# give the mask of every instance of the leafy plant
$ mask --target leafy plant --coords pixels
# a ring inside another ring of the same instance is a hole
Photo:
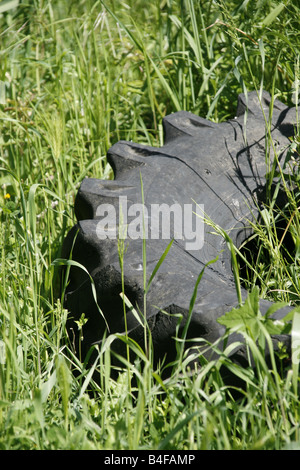
[[[267,311],[265,315],[261,314],[259,305],[260,295],[259,288],[256,286],[248,296],[243,304],[238,308],[233,309],[218,319],[218,322],[226,327],[232,332],[237,332],[250,336],[255,341],[259,338],[262,327],[271,335],[276,335],[285,334],[290,332],[290,327],[288,323],[293,317],[294,312],[289,313],[286,318],[282,319],[281,321],[272,319],[271,315],[281,308],[286,304],[282,303],[273,304]]]

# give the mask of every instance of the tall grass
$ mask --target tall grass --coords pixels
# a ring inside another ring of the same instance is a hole
[[[238,92],[265,88],[288,105],[292,105],[299,77],[298,7],[291,2],[181,1],[93,1],[35,0],[30,2],[0,2],[0,158],[1,256],[0,279],[0,448],[5,449],[276,449],[299,446],[299,425],[298,374],[296,365],[281,376],[274,363],[270,372],[255,344],[249,339],[259,374],[231,363],[226,350],[219,360],[210,363],[203,360],[198,374],[189,374],[186,357],[180,348],[174,376],[164,381],[161,368],[154,371],[151,357],[126,338],[128,350],[133,350],[138,358],[133,364],[123,357],[124,371],[116,381],[110,377],[112,336],[106,339],[91,370],[73,355],[65,327],[67,316],[59,296],[56,260],[66,233],[74,223],[73,203],[78,186],[85,176],[108,178],[113,175],[105,157],[108,148],[120,138],[157,146],[163,144],[162,119],[168,113],[184,109],[219,122],[234,116]],[[293,182],[286,170],[278,177],[286,183],[287,205],[279,210],[275,200],[270,199],[253,234],[257,258],[249,263],[244,282],[250,290],[257,283],[263,296],[296,304],[299,300],[299,172],[296,151],[299,145],[298,129],[290,150]],[[225,367],[241,380],[240,400],[234,399],[236,391],[224,384],[221,371]],[[278,219],[282,219],[284,228],[279,237],[275,229]],[[296,334],[300,327],[296,316],[291,330]],[[99,370],[100,384],[92,380],[94,370]],[[292,249],[288,250],[285,241],[289,236]],[[267,342],[269,337],[262,324],[262,331]],[[84,318],[79,326],[84,334]],[[286,351],[281,351],[283,366]],[[299,353],[295,342],[294,354]]]

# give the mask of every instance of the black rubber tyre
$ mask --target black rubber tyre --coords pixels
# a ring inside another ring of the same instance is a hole
[[[119,295],[122,290],[121,274],[117,239],[99,240],[96,232],[98,223],[97,208],[104,204],[113,204],[118,218],[120,196],[126,196],[129,204],[142,203],[141,182],[142,177],[145,208],[150,209],[152,204],[192,204],[197,211],[195,203],[204,205],[205,213],[231,236],[232,242],[238,246],[249,236],[248,221],[258,215],[257,205],[264,193],[266,168],[265,157],[265,116],[268,121],[271,97],[264,91],[260,105],[256,92],[248,94],[247,103],[244,94],[238,97],[237,118],[224,123],[216,124],[184,111],[175,113],[164,118],[165,145],[160,148],[139,145],[131,142],[120,141],[109,150],[107,157],[115,176],[115,181],[104,181],[92,178],[83,180],[75,201],[75,212],[78,223],[68,234],[63,247],[63,257],[68,258],[72,252],[72,259],[84,266],[92,278],[96,289],[98,303],[104,314],[111,333],[123,333],[125,328],[122,300]],[[231,258],[224,239],[212,233],[211,227],[204,225],[204,246],[197,250],[187,250],[185,240],[175,239],[168,254],[153,280],[147,296],[147,306],[146,315],[151,332],[156,362],[166,355],[168,360],[174,359],[175,350],[174,339],[179,316],[162,313],[183,314],[180,329],[184,328],[196,281],[205,264],[219,256],[216,262],[207,266],[199,286],[187,338],[203,338],[212,343],[224,334],[224,328],[215,320],[238,304],[238,300],[231,265]],[[83,330],[84,339],[81,345],[83,355],[87,354],[91,346],[103,338],[106,328],[95,302],[89,277],[84,270],[72,266],[65,297],[65,306],[69,311],[68,326],[78,351],[78,329],[76,323],[84,312],[88,320]],[[138,305],[143,312],[144,292],[142,239],[126,239],[127,250],[124,259],[125,293],[133,306]],[[295,109],[290,109],[278,101],[274,101],[271,134],[279,152],[279,158],[283,162],[296,119]],[[146,243],[147,255],[147,280],[175,233],[171,233],[169,239],[148,239]],[[127,311],[127,326],[133,339],[143,346],[144,332],[132,313]],[[246,358],[243,348],[231,352],[241,364]],[[271,303],[261,300],[261,312],[265,313]],[[281,317],[287,313],[287,308],[277,311],[276,316]],[[189,349],[193,343],[188,342]]]

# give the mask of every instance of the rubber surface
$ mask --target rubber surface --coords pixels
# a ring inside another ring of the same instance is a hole
[[[263,91],[261,106],[257,94],[253,93],[238,96],[237,118],[224,123],[216,124],[187,112],[181,111],[165,117],[163,121],[165,140],[163,147],[156,148],[123,141],[118,142],[109,150],[107,158],[114,171],[115,181],[106,181],[90,178],[83,181],[76,197],[75,212],[78,222],[66,238],[63,248],[63,257],[68,258],[72,252],[72,259],[83,265],[93,279],[99,304],[104,314],[111,333],[123,333],[125,328],[122,300],[119,295],[122,290],[121,274],[117,239],[107,238],[101,241],[96,233],[99,228],[99,210],[106,203],[114,206],[118,221],[120,197],[127,201],[128,206],[142,203],[141,178],[143,183],[144,206],[150,213],[154,204],[180,205],[183,209],[192,203],[193,211],[199,212],[197,204],[203,206],[206,214],[229,234],[234,244],[238,246],[250,235],[248,220],[254,220],[258,213],[257,205],[263,197],[265,186],[266,162],[266,121],[269,117],[270,95]],[[153,280],[147,296],[146,314],[152,337],[156,361],[167,355],[167,360],[174,358],[175,351],[174,338],[178,321],[177,312],[183,316],[179,331],[184,328],[195,283],[204,265],[218,256],[218,260],[206,268],[199,286],[187,338],[204,338],[212,343],[223,335],[225,329],[215,320],[238,304],[229,251],[223,238],[212,233],[213,229],[206,224],[203,228],[204,245],[199,249],[189,249],[188,240],[176,236],[177,227],[172,227],[169,239],[148,239],[146,244],[147,254],[147,280],[171,240],[175,239],[168,254]],[[65,297],[65,306],[69,311],[68,325],[78,351],[78,329],[75,323],[84,312],[88,320],[84,328],[84,339],[81,346],[84,356],[93,343],[101,341],[106,328],[95,302],[89,277],[83,269],[72,267]],[[132,305],[144,309],[143,288],[143,239],[128,239],[124,240],[127,247],[124,259],[125,292]],[[280,161],[283,162],[296,119],[296,111],[275,100],[273,108],[271,135],[276,146]],[[133,314],[127,310],[127,326],[133,339],[143,346],[144,332]],[[241,364],[245,359],[245,351],[241,348],[232,352]],[[261,300],[261,310],[264,314],[271,303]],[[281,317],[288,312],[286,308],[277,312],[276,316]],[[150,234],[151,219],[147,220]],[[135,218],[128,216],[128,224]],[[194,347],[201,343],[195,339]],[[114,342],[112,347],[119,348]]]

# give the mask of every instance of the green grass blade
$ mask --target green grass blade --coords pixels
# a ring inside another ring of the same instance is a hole
[[[285,4],[281,3],[278,5],[272,10],[271,11],[262,22],[262,25],[266,27],[270,26],[270,25],[280,14],[285,7]]]
[[[293,374],[292,379],[294,391],[296,395],[298,394],[299,372],[300,350],[300,313],[297,311],[295,311],[293,320],[292,325],[292,330],[291,334],[292,338],[292,370]]]
[[[179,433],[182,429],[186,427],[188,423],[192,420],[198,415],[200,414],[200,411],[196,411],[185,418],[179,422],[176,426],[163,440],[158,446],[158,450],[162,450],[166,448],[170,443],[177,433]]]
[[[174,241],[174,239],[172,239],[168,245],[164,252],[157,263],[148,281],[148,283],[146,289],[146,293],[147,293],[154,278],[156,274],[166,257]]]
[[[88,276],[90,280],[91,284],[92,291],[94,299],[95,302],[99,311],[105,322],[106,326],[109,332],[109,327],[107,321],[103,312],[98,304],[96,288],[92,277],[89,273],[87,269],[81,264],[73,260],[72,260],[57,258],[52,263],[53,266],[65,266],[70,267],[72,266],[77,267],[83,270]]]

